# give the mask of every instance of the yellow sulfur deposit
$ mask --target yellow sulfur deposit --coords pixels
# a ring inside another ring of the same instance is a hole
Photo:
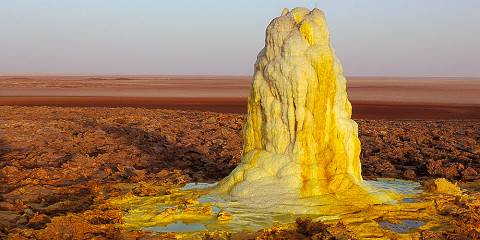
[[[455,184],[448,181],[447,179],[443,178],[438,178],[440,179],[429,180],[424,183],[424,187],[428,192],[435,193],[445,194],[456,195],[458,196],[462,194],[462,190]]]
[[[368,194],[375,191],[362,182],[360,159],[360,146],[357,125],[351,118],[352,109],[346,93],[346,82],[341,65],[330,45],[330,37],[323,12],[317,9],[311,11],[304,8],[296,8],[290,11],[286,8],[280,17],[274,19],[267,28],[265,46],[258,56],[256,63],[253,83],[248,101],[248,114],[244,130],[244,145],[242,162],[229,176],[219,183],[218,191],[239,198],[256,199],[260,202],[269,202],[285,198],[302,198],[329,194],[328,201],[356,198],[362,203],[373,203],[384,202],[390,198],[384,194]]]

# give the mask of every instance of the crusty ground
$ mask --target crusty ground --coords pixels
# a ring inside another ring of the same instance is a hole
[[[125,232],[117,228],[115,224],[121,221],[121,211],[99,206],[109,197],[130,192],[141,195],[158,194],[189,182],[214,182],[223,178],[239,163],[242,144],[241,134],[243,115],[233,114],[170,110],[126,108],[72,108],[50,107],[17,107],[1,106],[0,114],[0,238],[6,237],[55,239],[101,237],[134,237],[143,233]],[[441,177],[464,182],[480,181],[480,121],[410,121],[356,120],[359,125],[359,133],[362,144],[362,169],[364,178],[390,177],[419,180]],[[71,233],[64,229],[78,229]]]

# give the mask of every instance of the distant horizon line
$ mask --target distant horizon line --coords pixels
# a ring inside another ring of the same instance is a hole
[[[232,77],[236,78],[253,77],[253,75],[223,74],[33,74],[29,73],[21,74],[4,74],[0,73],[0,78],[13,77],[118,77],[182,77],[198,77],[202,78],[211,77]],[[362,78],[433,78],[437,79],[446,78],[452,78],[475,79],[480,79],[480,76],[448,75],[444,76],[434,75],[344,75],[345,77]]]

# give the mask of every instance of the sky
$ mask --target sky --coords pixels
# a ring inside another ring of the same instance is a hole
[[[218,75],[251,75],[256,57],[264,44],[265,28],[272,19],[280,15],[283,8],[301,6],[310,8],[317,7],[325,11],[332,38],[332,44],[348,76],[455,76],[480,77],[480,1],[476,0],[303,0],[244,0],[240,1],[222,0],[63,0],[1,0],[0,5],[0,75],[31,74],[49,75],[54,74],[78,75],[87,74],[195,74]]]

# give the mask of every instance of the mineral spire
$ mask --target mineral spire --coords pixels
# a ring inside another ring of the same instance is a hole
[[[357,125],[351,118],[352,108],[347,96],[345,79],[341,65],[330,44],[330,37],[325,18],[324,13],[318,9],[296,8],[290,11],[286,8],[280,17],[275,18],[268,26],[266,32],[265,47],[260,51],[255,64],[254,77],[248,102],[248,113],[243,131],[244,141],[242,162],[229,176],[220,182],[217,189],[232,196],[245,198],[276,195],[305,197],[329,194],[339,196],[363,193],[367,191],[362,183],[360,159],[360,144]]]

